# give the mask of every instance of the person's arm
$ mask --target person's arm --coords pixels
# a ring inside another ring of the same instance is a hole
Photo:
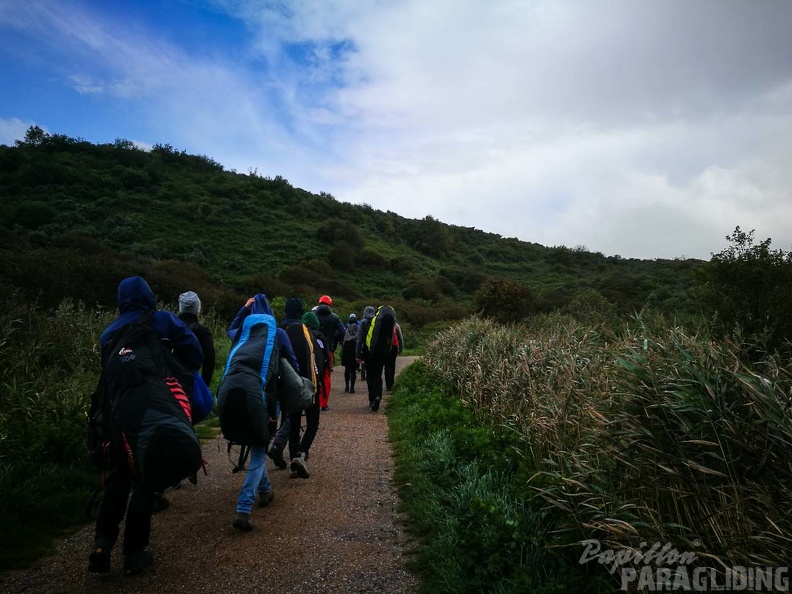
[[[345,328],[343,323],[337,315],[337,325],[336,334],[335,347],[339,344],[343,344],[344,337],[346,332],[346,328]]]
[[[168,341],[174,356],[186,368],[194,371],[200,369],[203,362],[203,352],[197,338],[177,316],[169,312],[159,310],[154,313],[154,328],[158,335]]]
[[[399,342],[398,353],[398,354],[402,354],[403,349],[404,345],[404,341],[403,336],[400,325],[397,322],[396,327],[396,329]]]
[[[245,318],[251,312],[252,306],[255,300],[254,298],[249,298],[243,307],[238,312],[232,321],[227,332],[228,337],[233,341],[235,338]]]
[[[356,359],[360,360],[364,360],[364,351],[366,336],[368,329],[368,323],[364,320],[361,324],[359,330],[356,345]]]

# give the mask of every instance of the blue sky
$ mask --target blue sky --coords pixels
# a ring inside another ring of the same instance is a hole
[[[124,138],[146,146],[161,143],[213,158],[228,169],[287,178],[293,185],[413,218],[426,217],[547,245],[583,246],[592,251],[638,258],[708,257],[726,246],[725,236],[738,225],[788,251],[792,246],[792,2],[785,0],[505,0],[340,0],[271,2],[260,0],[4,0],[0,5],[0,143],[11,144],[31,125],[98,143]]]

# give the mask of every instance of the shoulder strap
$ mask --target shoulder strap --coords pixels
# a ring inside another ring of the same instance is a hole
[[[309,346],[310,354],[310,362],[312,377],[312,381],[315,387],[317,386],[316,368],[316,364],[314,354],[314,348],[313,341],[312,337],[308,328],[305,324],[302,324],[303,333],[307,342]]]

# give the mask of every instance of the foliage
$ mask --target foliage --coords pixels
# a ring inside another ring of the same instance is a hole
[[[670,542],[677,550],[694,552],[709,565],[784,565],[792,526],[787,510],[792,500],[792,476],[787,463],[792,455],[792,417],[789,413],[792,388],[792,365],[772,356],[750,365],[745,364],[745,343],[713,341],[705,329],[690,332],[647,314],[616,332],[556,314],[537,317],[525,326],[501,327],[474,317],[441,333],[425,352],[426,365],[484,425],[500,424],[514,432],[514,447],[536,472],[523,476],[525,487],[555,509],[547,546],[576,547],[582,539],[599,539],[607,549],[638,549],[640,542]]]
[[[530,287],[511,280],[503,279],[493,279],[484,283],[476,292],[473,299],[475,309],[482,315],[503,323],[513,322],[526,319],[536,311],[537,299],[534,292]]]
[[[0,218],[14,240],[0,241],[0,274],[9,271],[15,286],[29,289],[47,306],[56,306],[65,296],[112,308],[116,282],[131,273],[148,275],[163,260],[200,268],[205,274],[203,287],[192,287],[207,296],[206,305],[224,312],[248,290],[251,278],[266,278],[269,292],[314,295],[333,291],[337,298],[410,299],[442,312],[449,301],[470,311],[474,292],[488,279],[506,279],[531,288],[541,295],[572,295],[587,287],[597,289],[621,314],[642,309],[650,300],[653,307],[681,313],[687,307],[691,273],[701,263],[694,261],[646,261],[607,257],[578,248],[550,248],[473,229],[447,225],[429,216],[415,221],[365,206],[342,203],[327,193],[313,194],[293,187],[281,176],[245,175],[226,170],[207,156],[193,156],[164,142],[146,151],[123,139],[99,145],[33,128],[14,147],[0,146]],[[566,301],[542,300],[544,309],[554,309]],[[329,272],[313,264],[323,263]]]
[[[787,341],[792,335],[792,301],[789,297],[792,292],[792,252],[770,249],[770,238],[754,244],[754,231],[742,232],[739,226],[726,238],[731,244],[719,253],[713,255],[711,261],[700,270],[698,294],[705,312],[714,318],[721,335],[728,335],[738,328],[746,338],[756,342],[759,351],[780,349],[787,355],[791,352]]]
[[[525,463],[512,448],[509,431],[481,423],[452,396],[439,388],[436,381],[420,362],[403,371],[388,408],[390,434],[396,453],[397,464],[395,473],[408,529],[418,542],[409,564],[422,576],[422,591],[436,593],[512,592],[516,593],[562,591],[578,583],[582,572],[545,548],[549,527],[548,516],[541,505],[533,505],[525,499],[518,477],[526,473],[515,470]],[[575,587],[576,591],[606,591],[593,584],[588,588]]]

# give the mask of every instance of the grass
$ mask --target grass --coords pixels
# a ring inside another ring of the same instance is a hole
[[[531,471],[513,446],[511,433],[506,428],[483,425],[459,399],[445,390],[423,363],[417,362],[402,372],[388,409],[390,432],[396,459],[395,479],[398,485],[407,529],[414,540],[410,555],[410,567],[422,577],[422,591],[434,593],[499,592],[504,593],[565,591],[580,581],[581,570],[563,554],[548,548],[553,515],[539,499],[527,497],[520,477]],[[584,581],[590,586],[580,591],[599,592],[603,582],[593,578]]]

